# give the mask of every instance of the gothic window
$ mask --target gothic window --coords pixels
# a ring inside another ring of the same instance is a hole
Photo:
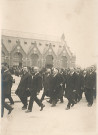
[[[11,40],[8,40],[8,43],[11,43]]]
[[[43,44],[39,43],[39,47],[40,46]]]
[[[27,44],[27,42],[24,42],[24,44]]]

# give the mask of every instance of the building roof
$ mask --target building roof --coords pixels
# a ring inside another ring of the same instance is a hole
[[[11,52],[16,45],[19,44],[20,44],[25,53],[28,54],[30,51],[34,46],[36,43],[36,45],[39,50],[41,54],[45,54],[45,53],[49,48],[50,43],[51,45],[53,50],[56,55],[59,55],[62,51],[65,48],[62,46],[65,46],[67,53],[68,51],[69,56],[73,55],[72,54],[68,46],[67,47],[67,43],[65,41],[64,33],[62,38],[61,36],[61,40],[57,38],[57,37],[52,36],[48,36],[40,34],[36,34],[28,33],[21,32],[8,30],[2,30],[2,35],[3,43],[8,51],[9,52]],[[7,42],[9,41],[11,40],[11,42]],[[62,41],[63,38],[64,41]]]

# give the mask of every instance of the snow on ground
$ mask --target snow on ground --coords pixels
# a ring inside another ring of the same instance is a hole
[[[45,105],[45,107],[43,111],[42,110],[41,112],[39,107],[35,102],[33,108],[33,109],[31,113],[25,113],[25,111],[23,110],[21,110],[22,104],[21,102],[17,102],[13,105],[14,109],[11,114],[12,115],[7,115],[7,110],[5,110],[5,112],[4,116],[1,120],[2,125],[1,130],[1,134],[4,135],[25,135],[23,134],[30,135],[73,135],[77,133],[79,135],[95,135],[96,127],[96,101],[94,101],[94,103],[92,107],[87,107],[87,103],[84,96],[83,95],[83,99],[77,104],[69,110],[65,110],[67,104],[67,100],[68,99],[64,98],[64,102],[62,105],[59,101],[56,107],[51,107],[51,106],[45,99],[43,102]],[[15,79],[18,80],[18,83],[16,82],[13,87],[14,88],[16,89],[19,82],[19,77],[15,77]],[[18,96],[13,96],[14,101],[20,99],[16,97]],[[41,94],[38,96],[40,97],[42,93],[41,91]]]

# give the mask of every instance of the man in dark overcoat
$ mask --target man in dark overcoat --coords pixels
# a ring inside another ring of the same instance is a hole
[[[2,79],[1,77],[1,85],[2,83],[1,88],[1,117],[3,117],[4,113],[4,108],[5,108],[9,111],[8,114],[10,114],[13,109],[10,105],[5,102],[6,95],[9,95],[10,88],[10,84],[11,78],[10,73],[7,71],[9,70],[8,67],[4,66],[2,68],[1,75]]]
[[[31,94],[29,103],[28,107],[28,111],[27,109],[26,113],[32,112],[33,105],[34,101],[41,107],[40,111],[42,111],[45,106],[46,105],[43,105],[41,101],[37,98],[37,94],[39,93],[42,88],[42,78],[39,72],[39,68],[38,67],[34,67],[34,76],[32,76],[32,80],[30,92]]]
[[[75,82],[76,76],[73,68],[70,69],[70,73],[67,77],[66,88],[66,97],[68,100],[68,102],[66,110],[71,109],[69,108],[75,104],[75,91],[76,93],[75,86]]]
[[[52,103],[52,107],[56,106],[56,104],[59,98],[60,99],[62,103],[63,101],[63,90],[62,86],[63,84],[63,80],[62,76],[59,72],[58,69],[54,68],[53,71],[53,75],[51,83],[51,95]]]
[[[9,67],[5,67],[5,69],[3,73],[2,74],[3,85],[3,89],[5,97],[6,98],[8,98],[10,102],[10,104],[14,104],[14,102],[11,96],[11,90],[13,82],[13,78],[8,68]]]
[[[82,98],[82,94],[83,92],[81,88],[82,88],[82,75],[80,71],[80,68],[77,68],[75,72],[75,77],[76,75],[75,80],[75,84],[76,96],[75,97],[76,103],[80,101]]]
[[[46,71],[44,75],[43,76],[43,85],[44,89],[41,99],[41,101],[43,101],[45,96],[51,97],[50,96],[51,84],[51,80],[52,76],[51,73],[51,69],[46,69]]]
[[[30,92],[29,91],[31,87],[32,79],[32,77],[30,73],[28,73],[28,68],[27,67],[23,67],[23,74],[21,78],[20,82],[17,89],[15,93],[17,94],[23,104],[22,110],[28,109],[27,108],[27,97],[30,96]]]
[[[94,90],[96,86],[96,76],[92,69],[90,69],[90,70],[86,75],[85,80],[84,84],[85,82],[84,86],[85,84],[85,93],[86,99],[88,103],[88,106],[91,107],[93,103],[93,96]]]

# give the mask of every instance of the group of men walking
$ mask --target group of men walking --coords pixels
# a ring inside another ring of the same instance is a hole
[[[68,101],[66,109],[67,110],[69,109],[81,100],[83,92],[85,93],[85,96],[89,107],[93,105],[93,98],[96,97],[96,71],[95,67],[90,67],[89,70],[85,70],[81,71],[78,67],[77,69],[71,68],[67,70],[60,70],[60,71],[56,68],[51,68],[53,69],[47,68],[44,70],[39,71],[39,68],[34,66],[32,70],[30,70],[26,67],[23,67],[22,72],[22,74],[20,82],[15,93],[20,99],[23,105],[22,110],[26,110],[25,112],[27,113],[32,112],[33,105],[34,101],[37,103],[40,108],[40,111],[42,111],[45,106],[43,103],[45,96],[47,96],[49,97],[49,101],[48,101],[51,105],[51,107],[55,107],[59,100],[62,104],[64,102],[63,97],[67,98]],[[4,107],[9,110],[8,114],[9,113],[14,109],[5,102],[5,98],[7,98],[10,100],[11,104],[14,104],[14,102],[11,96],[11,89],[13,81],[13,79],[8,69],[7,70],[7,74],[6,71],[3,66],[2,77],[2,111],[3,109],[4,111]],[[43,93],[41,99],[38,99],[37,95],[39,94],[42,89],[43,91]],[[6,91],[7,93],[9,88],[10,90],[10,94],[6,94]],[[30,97],[29,104],[28,101],[28,97]],[[8,86],[11,84],[10,89]],[[6,105],[8,105],[8,108],[6,108]],[[2,117],[3,115],[3,111],[2,112]]]

